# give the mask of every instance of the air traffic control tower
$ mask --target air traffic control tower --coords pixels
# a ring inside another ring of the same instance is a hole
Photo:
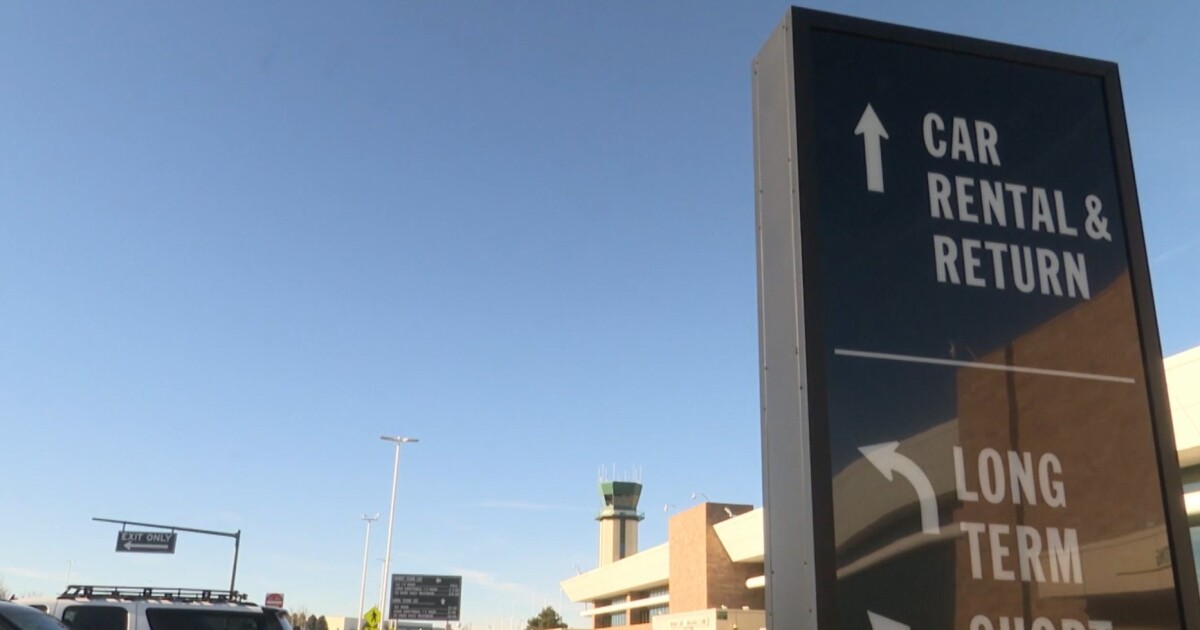
[[[636,553],[638,549],[638,524],[645,516],[636,512],[642,488],[641,483],[629,481],[602,481],[599,486],[600,492],[604,500],[604,506],[595,520],[600,522],[599,555],[599,566],[604,566]]]

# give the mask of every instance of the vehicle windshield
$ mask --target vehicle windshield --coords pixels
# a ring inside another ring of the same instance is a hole
[[[21,605],[6,605],[0,607],[0,619],[19,630],[67,630],[66,626],[53,617],[37,609]]]

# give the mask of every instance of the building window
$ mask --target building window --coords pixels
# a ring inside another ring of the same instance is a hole
[[[647,609],[648,615],[650,617],[667,614],[669,611],[669,605],[663,605],[655,606]]]
[[[667,586],[662,586],[651,590],[647,592],[647,597],[652,597],[663,596],[668,595],[669,590]]]
[[[613,613],[610,617],[610,627],[622,626],[627,625],[626,614],[625,612],[621,612],[617,613]]]

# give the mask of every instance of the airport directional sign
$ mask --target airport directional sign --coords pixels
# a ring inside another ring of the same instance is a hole
[[[145,553],[157,553],[174,554],[177,537],[177,532],[158,532],[123,530],[118,532],[115,551],[120,552]]]
[[[762,413],[765,485],[768,627],[782,628],[1011,630],[1103,630],[1200,628],[1200,603],[1167,399],[1146,254],[1117,67],[1106,62],[793,8],[754,62],[754,84]]]
[[[389,619],[423,621],[434,620],[459,621],[460,610],[462,577],[456,576],[392,574],[391,600],[389,610]]]

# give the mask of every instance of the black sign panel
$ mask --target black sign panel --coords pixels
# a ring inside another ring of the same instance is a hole
[[[392,574],[391,600],[389,610],[389,619],[422,621],[431,620],[459,621],[462,580],[461,576],[416,575]]]
[[[771,249],[769,235],[760,240],[762,266],[793,254],[798,328],[772,338],[773,302],[764,294],[764,357],[795,355],[797,334],[802,341],[801,389],[773,395],[807,397],[806,420],[810,491],[818,626],[851,630],[913,628],[980,630],[1107,630],[1120,627],[1181,628],[1195,607],[1195,581],[1161,373],[1161,361],[1115,65],[797,10],[788,29],[793,66],[796,202],[799,254]],[[794,230],[786,220],[772,225],[760,199],[761,230]],[[769,586],[777,603],[790,585]],[[760,180],[774,168],[760,159]],[[789,542],[770,539],[768,554]],[[775,404],[764,384],[764,409]]]
[[[177,536],[176,532],[131,531],[123,530],[118,533],[115,551],[120,552],[151,553],[163,553],[174,554]]]

